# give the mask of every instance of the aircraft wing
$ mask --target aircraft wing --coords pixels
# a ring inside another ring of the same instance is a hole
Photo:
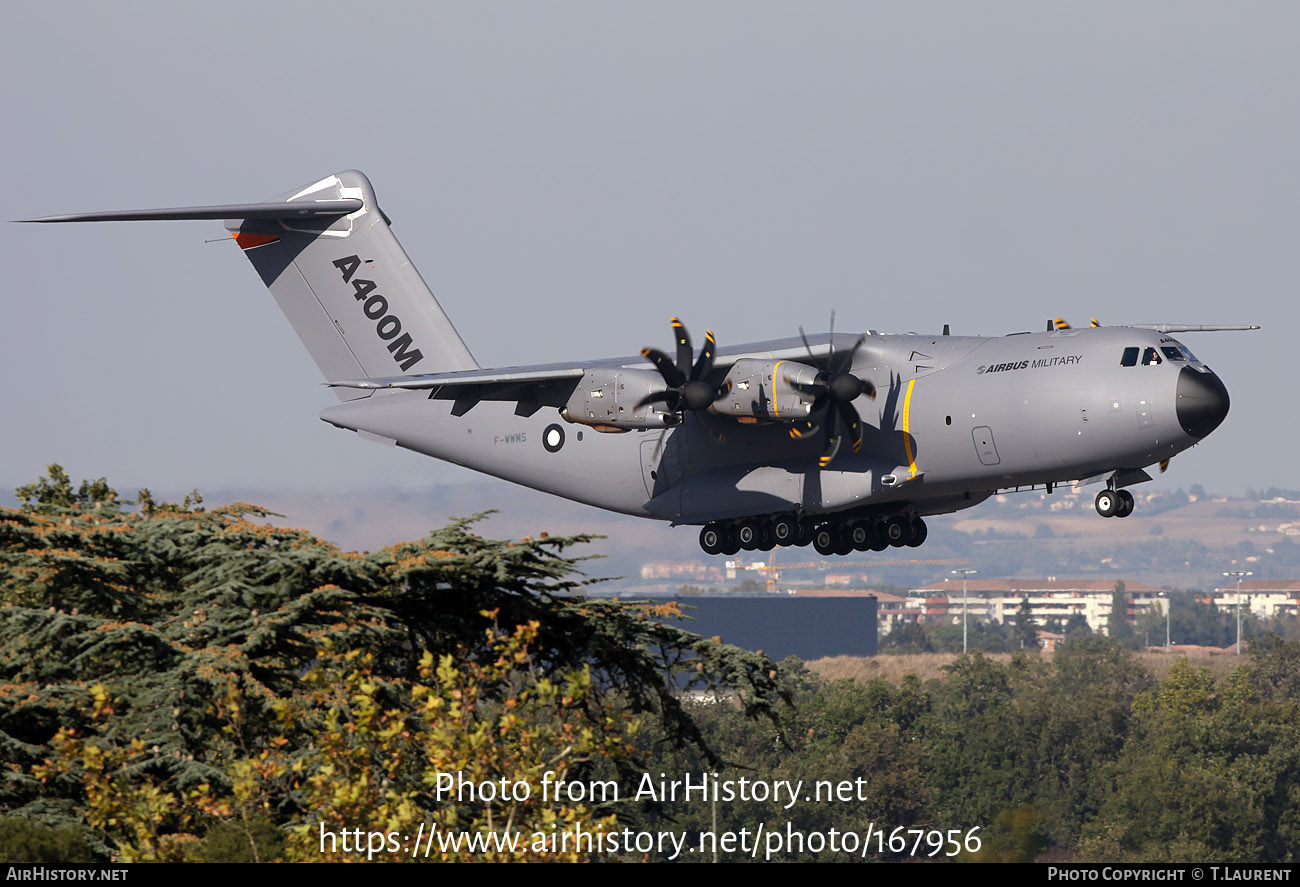
[[[1147,329],[1162,333],[1205,332],[1214,331],[1248,331],[1261,329],[1259,325],[1213,325],[1191,324],[1158,323],[1156,324],[1120,324],[1124,326],[1142,329]]]
[[[466,370],[452,372],[329,381],[327,386],[374,390],[386,389],[419,390],[473,386],[516,386],[524,383],[535,384],[561,383],[579,379],[589,370],[621,368],[634,369],[651,369],[642,356],[611,359]],[[738,360],[747,358],[794,360],[822,367],[831,354],[831,343],[825,335],[810,340],[808,348],[797,338],[775,340],[721,349],[714,363],[715,370],[722,370],[720,377]],[[852,344],[854,336],[836,336],[836,343],[842,354],[846,343]]]
[[[563,407],[583,377],[590,371],[619,369],[654,370],[642,356],[613,359],[464,370],[452,372],[330,381],[327,386],[368,390],[425,390],[432,399],[455,400],[464,404],[466,410],[479,401],[518,401],[522,409],[534,410],[543,406]],[[719,384],[735,361],[745,358],[793,360],[823,368],[832,353],[830,336],[810,337],[808,347],[798,338],[781,339],[722,349],[714,363],[713,374]],[[836,353],[842,354],[856,339],[850,335],[836,335]]]

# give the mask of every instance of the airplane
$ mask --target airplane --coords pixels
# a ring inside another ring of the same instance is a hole
[[[1100,516],[1126,518],[1135,508],[1129,486],[1152,479],[1149,470],[1204,439],[1227,417],[1230,396],[1218,376],[1171,334],[1191,331],[1259,329],[1255,326],[1150,324],[1073,328],[1058,318],[1044,330],[996,337],[935,334],[835,334],[833,313],[829,333],[721,347],[710,330],[697,352],[684,322],[672,318],[673,350],[647,347],[636,357],[482,369],[397,241],[367,177],[349,169],[260,203],[61,215],[26,222],[220,219],[261,277],[338,398],[319,418],[368,440],[401,447],[598,508],[700,528],[699,545],[709,555],[810,544],[823,556],[922,544],[928,535],[925,517],[971,508],[1001,490],[1105,483],[1093,502]]]

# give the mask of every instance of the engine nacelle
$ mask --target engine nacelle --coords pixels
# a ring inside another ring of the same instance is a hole
[[[637,408],[638,403],[648,395],[664,388],[663,378],[656,371],[618,368],[588,370],[561,411],[562,417],[571,422],[587,425],[602,431],[624,431],[634,429],[663,429],[677,424],[677,415],[671,412],[663,412],[664,403],[656,402]]]
[[[726,378],[731,385],[727,395],[714,403],[712,409],[717,414],[743,419],[793,422],[808,419],[816,397],[802,392],[789,383],[812,384],[820,372],[812,366],[786,360],[740,359],[732,366]]]

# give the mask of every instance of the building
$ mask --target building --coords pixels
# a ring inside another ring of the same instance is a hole
[[[1240,585],[1241,599],[1237,599],[1238,585],[1234,582],[1214,589],[1217,596],[1212,602],[1221,611],[1235,612],[1239,603],[1244,607],[1243,614],[1248,613],[1260,618],[1294,617],[1300,614],[1300,580],[1252,579],[1242,581]]]
[[[874,656],[878,649],[877,597],[867,592],[805,591],[797,594],[707,592],[698,596],[640,595],[635,597],[656,601],[675,600],[681,607],[688,620],[672,623],[704,637],[720,636],[724,642],[752,650],[760,650],[776,661],[792,655],[807,660],[841,655]]]
[[[1063,624],[1075,615],[1083,616],[1092,631],[1105,633],[1111,616],[1111,606],[1117,582],[1111,579],[1066,579],[1048,578],[986,578],[966,580],[968,617],[979,620],[1005,622],[1016,614],[1026,600],[1035,624],[1042,625],[1055,618]],[[911,589],[909,594],[923,609],[922,620],[951,620],[959,623],[962,613],[962,579],[953,577],[930,585]],[[1139,613],[1150,610],[1164,614],[1167,600],[1162,589],[1142,583],[1123,580],[1127,606],[1124,616],[1132,624]]]

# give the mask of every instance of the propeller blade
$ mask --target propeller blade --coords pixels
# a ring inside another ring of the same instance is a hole
[[[853,452],[859,453],[863,437],[863,430],[858,413],[851,403],[843,402],[837,404],[840,419],[847,428],[852,444]]]
[[[867,338],[865,334],[858,338],[852,347],[845,354],[845,358],[844,363],[840,371],[847,372],[852,368],[853,359],[857,351]]]
[[[679,388],[687,381],[667,355],[655,348],[648,347],[641,350],[641,354],[649,360],[654,365],[670,388]]]
[[[830,348],[830,353],[828,361],[828,366],[833,372],[835,363],[834,332],[835,311],[832,309],[830,316],[830,326],[829,330]]]
[[[815,361],[816,359],[810,346],[804,330],[802,326],[799,326],[799,333],[810,359]]]
[[[670,408],[675,409],[674,403],[680,399],[677,391],[673,389],[667,389],[650,393],[641,399],[636,405],[635,409],[638,410],[649,404],[659,402],[665,402],[669,404]]]
[[[828,388],[825,383],[812,382],[808,383],[801,382],[783,374],[783,381],[792,388],[800,393],[816,397],[822,396],[827,392]]]
[[[829,465],[836,456],[841,444],[841,437],[835,434],[831,439],[828,447],[819,458],[819,467],[823,468]]]
[[[698,359],[691,373],[691,380],[702,380],[712,368],[716,347],[716,342],[712,330],[707,330],[706,338]]]
[[[804,439],[815,435],[820,426],[813,422],[809,419],[792,425],[789,430],[790,437],[796,439]]]
[[[672,317],[671,322],[676,343],[677,368],[683,380],[689,379],[693,350],[691,341],[688,331],[678,318]]]

